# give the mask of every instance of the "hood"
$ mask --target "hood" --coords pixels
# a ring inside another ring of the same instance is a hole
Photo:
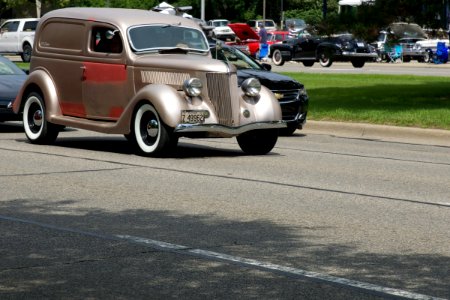
[[[252,77],[255,77],[260,81],[262,85],[266,86],[269,90],[287,90],[300,89],[304,87],[301,83],[287,76],[272,72],[264,70],[246,69],[237,69],[238,83],[239,87],[245,79]]]
[[[260,41],[259,40],[260,38],[256,32],[248,25],[244,23],[233,23],[228,25],[234,32],[238,38],[242,40],[246,40],[251,39]]]
[[[181,69],[185,72],[221,72],[226,73],[230,71],[227,65],[221,61],[213,59],[210,55],[182,54],[161,54],[157,55],[149,54],[138,54],[133,64],[135,67],[139,67],[152,69],[159,68],[159,69],[172,70],[179,73]]]
[[[388,32],[392,34],[398,38],[399,39],[426,39],[427,35],[419,25],[412,23],[393,23],[389,25],[389,27]]]
[[[14,100],[18,92],[27,78],[27,75],[0,75],[0,103],[2,106],[6,104],[7,105],[10,101]]]

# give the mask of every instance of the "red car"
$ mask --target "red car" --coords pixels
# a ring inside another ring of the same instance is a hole
[[[267,42],[269,45],[274,44],[281,43],[285,40],[291,38],[289,31],[271,31],[273,32],[268,32],[268,42]]]
[[[260,43],[260,38],[256,32],[248,25],[244,23],[233,23],[228,25],[235,33],[237,37],[235,42],[226,42],[226,44],[232,46],[236,47],[245,52],[249,53],[252,57],[256,57],[256,53],[259,51]]]

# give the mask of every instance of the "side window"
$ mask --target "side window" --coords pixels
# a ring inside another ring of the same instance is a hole
[[[37,26],[38,21],[28,21],[26,22],[25,22],[24,26],[23,31],[35,31]]]
[[[1,29],[2,32],[16,32],[18,30],[19,22],[20,21],[12,21],[4,24]]]
[[[123,43],[119,31],[115,30],[111,28],[103,27],[94,27],[91,32],[91,44],[90,46],[92,51],[96,52],[107,53],[121,53],[123,50]]]

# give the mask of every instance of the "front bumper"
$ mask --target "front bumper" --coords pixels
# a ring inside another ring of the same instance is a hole
[[[176,133],[210,133],[215,135],[232,136],[236,136],[251,130],[272,129],[281,129],[287,127],[286,122],[282,121],[268,121],[266,122],[258,122],[236,127],[232,127],[219,124],[181,124],[177,125],[174,131]]]

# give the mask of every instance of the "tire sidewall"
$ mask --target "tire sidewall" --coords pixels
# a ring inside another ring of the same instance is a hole
[[[284,63],[281,52],[279,49],[275,49],[272,56],[272,60],[275,65],[280,66],[284,64]]]
[[[23,121],[24,129],[28,139],[31,141],[39,141],[43,135],[45,131],[46,122],[45,119],[45,107],[42,99],[39,95],[35,93],[31,93],[26,99],[23,111]],[[42,112],[42,122],[40,128],[38,132],[33,132],[30,127],[29,119],[30,109],[33,104],[38,104]]]
[[[159,149],[161,138],[162,123],[158,114],[153,106],[149,104],[143,104],[136,111],[133,123],[133,129],[135,141],[137,145],[142,152],[146,154],[151,154],[157,152]],[[152,113],[155,117],[158,123],[158,131],[156,139],[153,144],[149,145],[145,142],[141,134],[141,123],[144,116],[148,112]]]

